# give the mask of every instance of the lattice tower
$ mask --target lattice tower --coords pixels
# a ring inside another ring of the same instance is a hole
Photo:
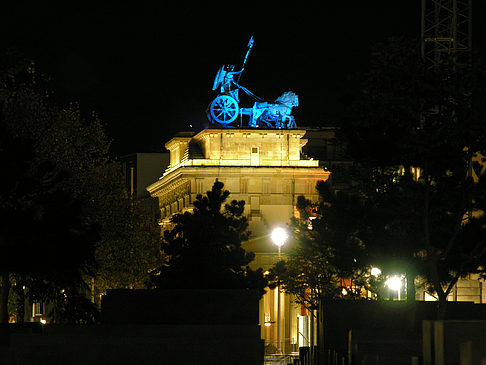
[[[422,56],[429,65],[432,68],[446,58],[452,56],[456,66],[466,65],[471,63],[472,37],[472,0],[422,0]]]

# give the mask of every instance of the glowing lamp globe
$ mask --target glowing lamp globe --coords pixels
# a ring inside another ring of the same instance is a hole
[[[394,277],[390,277],[385,283],[390,289],[398,291],[401,287],[402,283],[400,278],[397,276],[392,276]]]
[[[272,231],[271,236],[272,241],[274,242],[276,246],[280,247],[284,244],[288,237],[286,230],[280,227],[277,227]]]
[[[377,277],[378,276],[381,274],[381,270],[380,269],[376,267],[372,267],[370,274],[373,276]]]

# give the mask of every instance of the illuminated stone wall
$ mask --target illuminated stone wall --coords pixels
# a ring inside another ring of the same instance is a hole
[[[224,183],[226,188],[231,192],[231,199],[245,200],[246,204],[245,214],[249,217],[254,239],[274,224],[285,224],[293,214],[297,196],[302,195],[313,201],[319,199],[315,187],[318,180],[326,180],[330,173],[319,167],[319,161],[304,157],[301,152],[302,148],[308,141],[303,138],[306,130],[207,129],[193,136],[175,137],[165,144],[170,153],[170,166],[165,172],[161,172],[161,178],[147,188],[151,195],[158,198],[163,224],[172,214],[189,209],[197,194],[203,194],[210,189],[216,179]]]
[[[152,196],[158,198],[161,215],[162,231],[169,223],[169,219],[172,214],[191,209],[191,205],[197,194],[205,194],[212,186],[216,179],[224,183],[226,189],[230,191],[230,199],[245,200],[245,214],[248,218],[251,238],[242,245],[248,251],[255,252],[256,256],[251,266],[255,268],[261,267],[265,270],[270,269],[278,258],[276,246],[271,242],[269,234],[273,226],[287,224],[294,213],[294,206],[298,196],[302,195],[313,202],[319,200],[315,185],[320,180],[326,180],[330,173],[319,166],[319,161],[302,154],[302,148],[308,142],[304,137],[306,130],[244,129],[208,129],[191,136],[176,136],[164,145],[170,152],[170,166],[161,175],[160,179],[146,188]],[[286,353],[296,350],[296,345],[300,340],[297,334],[303,332],[302,324],[301,310],[290,297],[282,294],[281,306],[282,340],[281,346],[276,346],[277,296],[276,290],[269,290],[260,303],[260,322],[262,333],[267,345],[279,347]],[[282,248],[282,255],[292,247],[292,242],[287,242]]]

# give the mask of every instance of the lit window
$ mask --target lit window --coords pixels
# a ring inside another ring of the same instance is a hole
[[[33,308],[32,306],[33,312],[33,316],[39,316],[43,314],[44,314],[44,312],[43,303],[36,302],[34,303],[33,304]]]

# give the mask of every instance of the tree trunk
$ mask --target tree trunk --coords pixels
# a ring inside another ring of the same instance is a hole
[[[310,323],[310,346],[311,348],[314,346],[315,338],[314,340],[315,322],[315,316],[314,309],[311,310]]]
[[[22,323],[24,322],[25,312],[25,295],[23,287],[23,280],[17,280],[15,285],[11,287],[11,289],[16,295],[18,299],[17,306],[16,304],[17,316],[17,323]]]
[[[411,273],[407,273],[406,277],[407,283],[407,302],[408,304],[412,304],[415,303],[415,294],[416,294],[415,290],[415,286],[414,282],[415,278],[415,275]]]
[[[437,320],[445,320],[446,318],[446,310],[447,300],[447,296],[442,293],[441,294],[437,293],[438,297],[438,303]]]
[[[25,296],[23,291],[22,289],[22,294],[20,297],[19,304],[18,302],[17,309],[17,323],[24,323],[25,319]]]
[[[9,319],[8,304],[8,300],[10,288],[11,285],[10,280],[9,273],[2,273],[1,276],[0,299],[0,324],[3,324],[8,323]]]

